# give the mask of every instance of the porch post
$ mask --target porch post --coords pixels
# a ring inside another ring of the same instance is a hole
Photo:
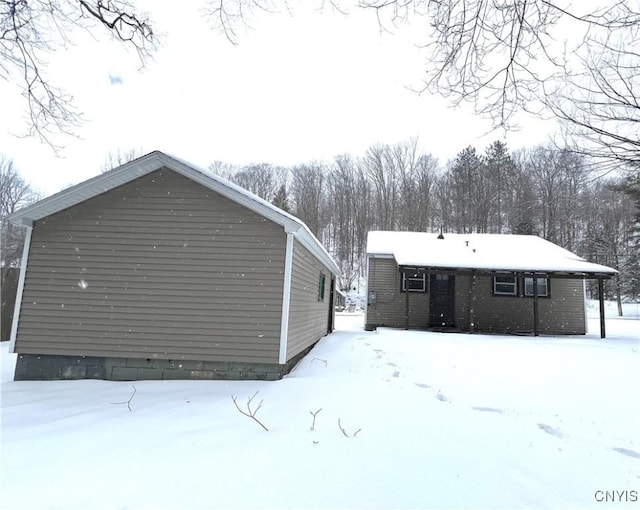
[[[474,305],[474,296],[476,276],[475,272],[472,272],[470,279],[470,284],[468,296],[469,322],[469,331],[472,335],[474,333],[475,325],[475,312],[473,307]]]
[[[605,314],[604,301],[603,278],[599,276],[598,281],[599,307],[600,323],[600,328],[601,338],[606,338],[605,323]]]
[[[538,325],[539,312],[538,305],[538,294],[537,275],[533,274],[533,304],[534,336],[539,336]]]
[[[410,293],[408,289],[408,285],[406,285],[405,292],[405,329],[408,330],[409,328],[409,295]]]
[[[335,295],[336,285],[335,276],[331,273],[331,278],[329,302],[328,327],[327,333],[330,333],[334,331],[335,315]]]

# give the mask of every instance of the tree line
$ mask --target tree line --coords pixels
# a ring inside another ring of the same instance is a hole
[[[352,288],[366,272],[366,237],[369,230],[395,230],[454,233],[502,233],[538,235],[594,262],[617,268],[621,274],[606,285],[608,298],[637,297],[640,293],[640,226],[637,174],[614,173],[603,176],[598,166],[584,156],[569,150],[543,145],[510,152],[504,142],[496,141],[481,152],[471,145],[460,151],[454,159],[444,165],[430,154],[419,151],[416,139],[392,145],[372,145],[361,158],[346,154],[336,157],[331,163],[313,162],[288,168],[265,164],[237,167],[219,162],[211,164],[209,169],[299,217],[323,243],[338,262],[343,274],[340,283],[343,289]]]
[[[366,276],[366,238],[369,230],[394,230],[453,233],[493,233],[538,235],[594,262],[617,268],[621,274],[606,284],[607,297],[620,299],[625,296],[636,300],[640,294],[640,177],[637,172],[604,175],[587,157],[569,150],[543,145],[510,152],[504,142],[495,141],[482,152],[471,146],[462,149],[453,160],[443,164],[431,154],[419,151],[416,139],[395,144],[373,144],[362,156],[340,155],[331,162],[312,162],[287,168],[264,163],[241,167],[218,161],[209,165],[209,171],[233,182],[302,219],[334,257],[342,270],[341,289],[351,289]],[[3,157],[0,161],[0,196],[2,204],[2,217],[40,197],[21,177],[10,159]],[[22,230],[2,220],[2,266],[18,266],[21,258]],[[103,171],[138,157],[139,149],[110,154],[103,166]]]

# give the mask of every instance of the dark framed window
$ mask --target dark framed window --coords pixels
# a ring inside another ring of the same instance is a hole
[[[499,296],[517,296],[517,278],[513,275],[497,275],[493,277],[493,294]]]
[[[401,292],[426,292],[427,289],[426,284],[426,275],[424,271],[409,269],[404,269],[401,274]]]
[[[322,272],[321,271],[319,276],[318,295],[318,301],[324,301],[325,293],[326,275]]]
[[[537,293],[539,297],[549,297],[549,283],[548,278],[544,277],[537,277]],[[524,283],[524,296],[532,297],[534,293],[533,288],[533,277],[526,277],[523,279]]]

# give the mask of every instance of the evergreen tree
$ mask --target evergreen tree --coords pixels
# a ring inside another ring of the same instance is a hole
[[[632,219],[626,233],[626,254],[624,268],[625,277],[623,281],[623,288],[626,295],[633,299],[637,299],[640,295],[640,171],[630,175],[619,184],[611,186],[612,190],[623,193],[631,199],[633,209],[632,214]]]
[[[452,207],[453,211],[453,223],[457,233],[486,232],[487,218],[486,204],[487,200],[482,158],[477,153],[475,147],[469,146],[459,153],[453,163],[448,175],[453,197]]]
[[[508,217],[513,207],[513,182],[515,175],[515,165],[508,151],[507,145],[501,141],[497,140],[490,145],[486,150],[484,159],[486,170],[488,184],[487,189],[489,193],[488,199],[491,205],[489,213],[489,231],[493,233],[504,233],[509,222]]]
[[[288,202],[288,197],[286,188],[286,184],[282,184],[276,193],[273,199],[272,204],[286,212],[290,212]]]

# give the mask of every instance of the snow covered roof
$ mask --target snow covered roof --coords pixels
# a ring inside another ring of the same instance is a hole
[[[590,262],[550,242],[536,236],[526,235],[486,234],[444,234],[444,239],[439,239],[439,234],[416,232],[402,232],[372,231],[368,233],[367,255],[393,257],[399,266],[408,266],[455,269],[471,269],[493,271],[532,271],[548,273],[559,273],[583,275],[611,275],[617,273],[615,269]]]
[[[36,221],[78,204],[162,168],[166,168],[184,176],[214,191],[283,226],[286,232],[291,233],[335,274],[339,275],[340,271],[336,263],[309,229],[302,221],[241,187],[192,164],[159,151],[154,151],[148,154],[23,208],[8,216],[8,220],[15,224],[31,225]]]

